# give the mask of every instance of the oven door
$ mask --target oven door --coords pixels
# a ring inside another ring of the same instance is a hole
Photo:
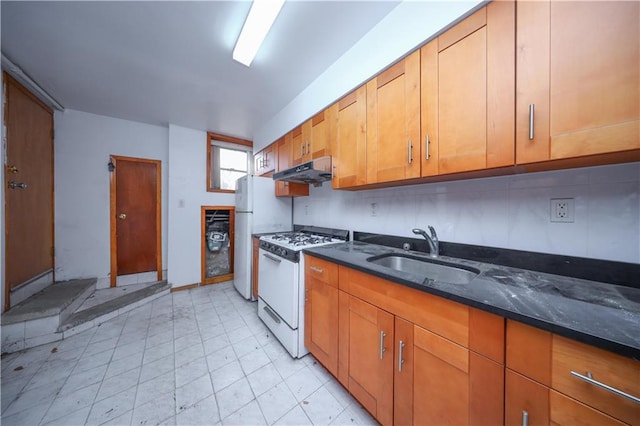
[[[259,251],[259,295],[275,312],[279,317],[287,323],[290,328],[294,329],[298,328],[299,306],[299,264],[285,259],[261,249]]]

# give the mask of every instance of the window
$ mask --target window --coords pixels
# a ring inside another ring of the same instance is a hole
[[[252,142],[245,140],[211,133],[207,133],[207,190],[211,192],[234,192],[236,180],[250,172]]]

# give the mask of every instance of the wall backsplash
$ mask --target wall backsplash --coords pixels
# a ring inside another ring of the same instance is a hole
[[[411,228],[434,226],[441,240],[445,241],[591,258],[640,263],[640,163],[626,164],[468,180],[352,192],[332,190],[328,182],[318,188],[311,188],[310,197],[294,199],[294,223],[349,229],[359,231],[412,237]],[[575,221],[571,223],[550,222],[550,198],[575,198]]]

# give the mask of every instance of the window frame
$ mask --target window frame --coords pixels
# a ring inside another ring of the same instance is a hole
[[[207,138],[206,142],[207,146],[206,155],[206,186],[207,192],[226,193],[235,193],[235,190],[219,189],[213,188],[211,176],[212,170],[212,163],[211,159],[212,151],[212,144],[218,142],[220,147],[231,149],[236,149],[246,151],[248,156],[247,161],[247,174],[252,174],[253,142],[248,140],[243,139],[211,132],[207,132]],[[228,144],[237,145],[237,148],[224,146]]]

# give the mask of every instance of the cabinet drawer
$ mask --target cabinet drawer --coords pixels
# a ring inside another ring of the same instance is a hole
[[[318,280],[336,288],[338,288],[338,265],[309,255],[305,255],[305,280],[313,279]]]
[[[638,398],[640,394],[640,361],[624,357],[584,344],[554,335],[552,346],[552,388],[601,411],[615,418],[631,424],[640,424],[640,404],[580,378],[576,374],[586,377],[590,376],[594,380]]]

